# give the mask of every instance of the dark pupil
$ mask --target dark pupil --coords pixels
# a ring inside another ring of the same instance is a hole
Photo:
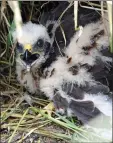
[[[87,49],[88,51],[87,47],[83,47],[82,49],[86,51]]]
[[[39,47],[43,47],[44,43],[45,42],[41,39],[40,38],[37,42],[37,46]]]
[[[23,50],[23,46],[17,42],[17,50],[20,52],[24,51]]]

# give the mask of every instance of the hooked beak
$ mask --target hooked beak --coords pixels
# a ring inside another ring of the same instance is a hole
[[[34,54],[30,51],[32,51],[32,46],[29,44],[28,44],[24,46],[25,51],[23,55],[21,55],[21,59],[28,65],[31,65],[34,61],[38,59],[40,55],[38,54]]]
[[[22,59],[27,63],[28,63],[30,56],[31,58],[32,52],[31,54],[32,46],[29,44],[25,44],[27,45],[24,45],[25,52],[24,53],[22,56]]]
[[[24,49],[29,51],[30,53],[32,50],[32,46],[30,44],[26,44],[24,47]]]
[[[29,44],[25,44],[24,46],[25,52],[24,53],[21,57],[24,62],[25,60],[25,63],[29,64],[29,60],[32,54],[31,52],[32,50],[32,46]]]
[[[30,58],[32,54],[32,53],[27,50],[26,50],[23,55],[22,58],[26,63],[28,63]]]

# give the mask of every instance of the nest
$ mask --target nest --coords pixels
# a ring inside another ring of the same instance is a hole
[[[79,126],[81,122],[76,119],[78,118],[68,118],[57,114],[53,112],[52,118],[44,113],[42,109],[50,102],[46,98],[42,98],[42,95],[36,96],[32,96],[34,103],[33,107],[30,107],[26,102],[19,100],[23,98],[24,91],[23,87],[18,83],[16,79],[15,66],[15,45],[12,44],[12,40],[11,33],[15,28],[13,17],[13,13],[9,6],[5,1],[1,1],[1,11],[0,28],[1,26],[0,33],[0,58],[1,56],[0,65],[0,86],[1,96],[0,94],[1,102],[1,143],[19,142],[31,142],[46,143],[50,142],[55,143],[80,142],[84,141],[87,142],[91,141],[96,142],[100,141],[102,142],[106,140],[96,134]],[[59,43],[61,48],[66,46],[69,42],[70,38],[74,34],[75,26],[74,28],[75,23],[74,18],[74,3],[64,2],[49,2],[21,1],[19,3],[23,21],[24,22],[31,20],[36,23],[40,23],[40,21],[45,22],[48,18],[53,19],[55,18],[63,21],[62,23],[62,27],[59,28],[56,37],[55,43],[58,47],[57,52],[60,52],[59,47]],[[97,19],[101,16],[101,12],[96,10],[89,10],[82,7],[80,2],[78,8],[78,25],[84,25]],[[63,9],[56,14],[56,8],[60,3],[64,3]],[[91,2],[90,7],[101,8],[98,6],[101,6],[99,2],[95,2],[93,6]],[[71,25],[70,28],[70,32],[66,31],[66,25],[69,21]],[[107,10],[106,4],[102,7]],[[87,7],[89,5],[88,1],[85,6]],[[113,81],[111,81],[110,85],[113,85]],[[52,11],[50,16],[48,13]],[[42,116],[38,116],[39,112]],[[67,21],[65,22],[66,17]],[[41,18],[43,15],[43,19]],[[110,77],[111,80],[111,74]],[[61,43],[62,40],[62,45]]]

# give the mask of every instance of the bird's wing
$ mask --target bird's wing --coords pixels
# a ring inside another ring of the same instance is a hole
[[[102,127],[100,128],[110,127],[110,118],[104,114],[98,109],[100,108],[95,107],[95,106],[94,102],[90,101],[72,101],[71,103],[70,101],[69,110],[70,108],[74,116],[77,116],[78,119],[82,121],[82,123],[95,127],[99,128]]]
[[[100,115],[101,113],[101,111],[97,108],[95,107],[93,102],[89,100],[90,101],[76,101],[72,100],[69,105],[69,110],[70,108],[74,116],[78,116],[76,117],[84,123],[88,122],[92,119],[97,117],[96,116]]]
[[[111,104],[111,99],[105,95],[100,95],[96,94],[92,95],[88,94],[86,96],[85,92],[84,95],[83,99],[78,98],[76,94],[76,90],[74,96],[70,95],[67,95],[67,93],[60,91],[57,90],[54,97],[53,96],[53,100],[56,110],[57,111],[63,114],[67,114],[69,116],[75,116],[84,124],[90,125],[96,127],[102,127],[109,126],[110,124],[110,118],[108,117],[112,116],[111,111],[112,113]],[[109,114],[105,114],[110,111],[110,113]]]
[[[87,84],[83,86],[79,86],[76,84],[68,82],[66,82],[60,87],[62,88],[55,91],[55,95],[52,100],[53,100],[54,104],[55,104],[56,110],[62,113],[67,113],[67,115],[73,116],[77,116],[79,120],[80,120],[84,123],[87,123],[99,116],[104,123],[103,119],[105,115],[105,119],[107,116],[111,116],[112,109],[111,101],[112,101],[110,97],[108,96],[109,92],[109,87],[97,82],[98,83],[92,86],[90,83],[85,83]]]
[[[67,96],[68,94],[69,96],[74,98],[75,99],[83,99],[84,97],[84,93],[92,94],[96,94],[101,93],[105,94],[109,93],[109,87],[102,84],[98,82],[96,83],[98,84],[93,85],[93,86],[89,84],[91,83],[87,83],[83,86],[78,86],[77,84],[71,83],[66,83],[68,82],[64,83],[63,83],[62,87],[62,91],[65,92],[66,92]]]
[[[88,122],[97,116],[101,115],[102,113],[96,106],[95,108],[94,102],[93,102],[90,100],[85,101],[83,100],[74,100],[74,98],[64,97],[63,96],[61,92],[57,92],[54,97],[53,100],[56,110],[57,111],[64,114],[65,113],[67,113],[68,116],[75,116],[84,123],[84,124]]]

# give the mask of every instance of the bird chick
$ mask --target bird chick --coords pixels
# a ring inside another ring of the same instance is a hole
[[[102,50],[102,46],[104,46],[103,42],[100,40],[104,39],[106,44],[105,46],[109,45],[104,34],[103,30],[103,22],[102,24],[100,20],[99,22],[89,24],[83,28],[83,30],[81,36],[77,36],[80,34],[77,31],[64,52],[66,56],[63,57],[59,56],[51,65],[48,69],[46,69],[47,74],[46,78],[41,77],[40,80],[40,90],[44,92],[47,97],[49,97],[49,99],[53,101],[57,111],[63,114],[65,114],[69,116],[76,116],[85,124],[91,125],[91,121],[99,116],[98,124],[99,122],[100,124],[100,128],[102,128],[105,121],[104,119],[106,119],[107,125],[108,127],[112,118],[112,101],[110,97],[108,96],[110,93],[109,88],[98,81],[99,77],[99,75],[103,77],[106,75],[104,69],[104,68],[108,66],[108,63],[112,63],[112,58],[110,57],[104,56],[101,51]],[[96,124],[93,121],[92,125],[96,128]],[[94,42],[92,42],[92,37],[94,37]],[[109,71],[109,67],[105,70]],[[86,49],[83,48],[86,47]]]
[[[82,30],[82,31],[80,30],[74,34],[74,35],[71,40],[70,43],[67,48],[65,52],[66,55],[70,58],[71,56],[72,60],[70,61],[74,63],[72,64],[80,63],[85,64],[89,64],[87,65],[93,66],[97,57],[101,59],[104,63],[107,62],[111,61],[111,58],[107,57],[109,58],[103,56],[100,51],[104,48],[102,47],[108,47],[109,45],[109,40],[108,35],[105,34],[104,29],[104,25],[102,21],[100,19],[98,22],[94,23],[87,24]]]
[[[18,41],[16,51],[16,66],[17,78],[21,84],[25,86],[32,93],[36,92],[38,88],[42,92],[51,100],[52,100],[58,112],[64,113],[69,116],[76,116],[85,124],[89,124],[90,121],[94,119],[98,116],[101,116],[101,122],[105,118],[112,118],[111,114],[112,108],[111,100],[108,95],[109,95],[109,88],[103,85],[102,83],[98,82],[98,76],[103,72],[101,76],[105,76],[103,68],[108,66],[108,63],[112,63],[112,58],[103,55],[101,51],[104,45],[107,47],[109,44],[105,34],[104,33],[103,23],[99,20],[97,23],[93,23],[89,24],[84,27],[81,35],[79,35],[79,32],[75,33],[69,44],[64,52],[64,56],[59,56],[55,59],[52,59],[51,64],[47,64],[52,55],[51,51],[54,37],[49,36],[46,27],[29,22],[23,26],[23,33],[22,37]],[[56,31],[53,29],[53,33]],[[104,38],[104,43],[102,42]],[[16,35],[16,32],[13,34]],[[16,39],[16,36],[13,37]],[[100,62],[101,66],[99,67]]]
[[[39,87],[40,71],[39,69],[43,62],[44,63],[46,61],[50,53],[52,47],[54,35],[55,31],[58,26],[58,23],[54,21],[52,23],[52,21],[47,23],[46,27],[40,24],[35,24],[31,22],[26,22],[28,23],[23,24],[22,29],[22,35],[18,39],[16,47],[16,72],[18,81],[31,93],[35,93]],[[51,33],[53,32],[53,34],[50,38],[47,28],[48,28],[50,24],[53,24],[53,30]],[[14,30],[13,35],[14,43],[17,39],[17,32],[15,31]]]

